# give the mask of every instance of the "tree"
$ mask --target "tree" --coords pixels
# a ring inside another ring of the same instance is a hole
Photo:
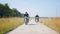
[[[9,8],[8,4],[0,4],[0,17],[22,17],[22,13],[21,13],[16,9],[15,8],[11,9]]]

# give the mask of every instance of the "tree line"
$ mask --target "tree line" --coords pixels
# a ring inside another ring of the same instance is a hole
[[[23,17],[24,14],[20,13],[16,8],[11,9],[8,5],[9,4],[0,4],[0,18],[5,17]]]

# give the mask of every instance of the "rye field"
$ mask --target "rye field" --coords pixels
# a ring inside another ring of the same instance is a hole
[[[39,19],[41,23],[42,23],[47,26],[51,28],[57,32],[59,32],[60,34],[60,17],[53,17],[51,18],[41,18]]]
[[[5,34],[10,31],[19,26],[20,25],[22,25],[24,21],[23,22],[23,18],[15,17],[11,17],[13,18],[0,18],[0,34]]]

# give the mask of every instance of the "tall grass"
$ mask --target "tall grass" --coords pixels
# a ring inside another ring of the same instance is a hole
[[[56,31],[60,33],[60,18],[40,18],[40,22],[46,25]]]
[[[23,24],[23,18],[18,18],[14,17],[16,18],[0,18],[0,34],[4,34],[9,31],[13,29],[22,24]]]

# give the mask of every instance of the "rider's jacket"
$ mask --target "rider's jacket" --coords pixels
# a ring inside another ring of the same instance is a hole
[[[24,17],[29,17],[29,14],[24,14]]]

